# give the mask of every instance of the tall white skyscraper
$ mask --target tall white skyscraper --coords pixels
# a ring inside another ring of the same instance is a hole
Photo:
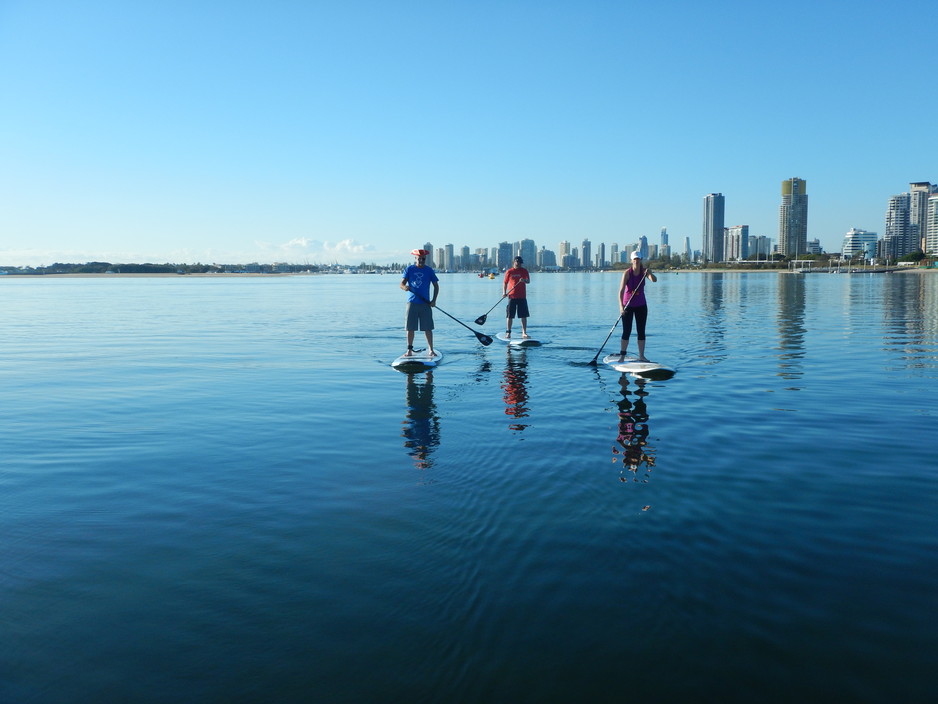
[[[434,252],[432,243],[427,242],[421,247],[429,253],[427,257],[426,265],[432,267],[430,268],[435,268],[434,262],[434,258],[433,254]]]
[[[581,244],[581,256],[580,254],[581,265],[585,268],[589,268],[591,265],[591,243],[589,239],[584,239]]]
[[[705,196],[703,208],[702,255],[706,261],[718,262],[723,260],[723,241],[725,201],[722,193],[712,193]]]
[[[807,232],[808,198],[806,190],[806,181],[797,177],[782,181],[782,202],[780,207],[779,224],[779,252],[786,256],[796,256],[807,252]]]

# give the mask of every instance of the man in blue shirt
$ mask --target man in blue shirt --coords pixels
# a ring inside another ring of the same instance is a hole
[[[425,332],[428,346],[427,357],[435,356],[432,331],[434,327],[432,313],[439,291],[439,280],[433,269],[425,264],[429,251],[422,249],[415,249],[411,253],[416,259],[416,263],[407,267],[403,273],[403,278],[400,284],[402,290],[409,292],[405,318],[405,328],[407,332],[407,350],[404,356],[412,356],[415,331],[419,329]],[[430,292],[431,285],[433,290],[432,296]]]

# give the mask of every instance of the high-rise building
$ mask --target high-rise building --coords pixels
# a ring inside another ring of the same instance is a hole
[[[522,239],[519,244],[518,253],[522,257],[525,267],[530,268],[535,268],[536,266],[537,249],[534,241],[530,239]]]
[[[899,258],[911,253],[916,247],[910,219],[910,193],[903,193],[890,197],[885,218],[885,227],[881,253],[882,257],[893,262]]]
[[[427,257],[426,266],[430,266],[431,268],[435,268],[434,261],[433,252],[434,252],[432,243],[428,242],[423,244],[423,248],[429,253]]]
[[[559,244],[558,255],[561,261],[572,253],[570,243],[567,241],[561,241]]]
[[[660,244],[663,246],[667,246],[669,243],[667,229],[666,227],[662,227],[660,234]]]
[[[912,182],[910,186],[910,204],[909,215],[911,232],[910,234],[916,241],[914,249],[925,249],[928,236],[928,229],[927,212],[929,195],[938,192],[938,186],[934,185],[929,182]]]
[[[580,257],[581,265],[585,268],[589,268],[591,264],[591,243],[589,239],[584,239],[581,244],[581,252]]]
[[[686,236],[684,240],[684,252],[683,256],[687,264],[692,263],[693,257],[689,236]]]
[[[497,262],[497,267],[502,270],[512,267],[513,249],[511,243],[507,242],[501,242],[498,247]]]
[[[740,225],[726,228],[726,236],[724,244],[724,261],[745,261],[749,256],[749,225]]]
[[[704,197],[703,214],[703,229],[702,233],[703,243],[702,255],[705,261],[718,262],[723,260],[723,241],[725,201],[722,193],[711,193]]]
[[[557,267],[557,261],[555,253],[551,250],[547,250],[543,245],[537,253],[537,267],[543,269],[549,268],[554,269]]]
[[[853,228],[848,231],[844,237],[841,254],[842,258],[849,259],[862,252],[865,260],[872,259],[876,254],[876,248],[878,236],[876,232],[869,232],[862,229]]]
[[[643,259],[647,261],[649,258],[649,250],[648,239],[644,235],[640,237],[638,246],[637,248],[641,255]]]
[[[455,271],[456,267],[455,259],[454,244],[446,244],[444,247],[444,255],[442,263],[443,271]]]
[[[618,243],[611,243],[610,252],[610,262],[615,263],[620,261],[619,256],[619,247]]]
[[[806,190],[806,181],[797,177],[782,181],[782,202],[780,207],[779,224],[779,250],[782,255],[794,257],[807,251],[807,230],[808,198]]]
[[[926,218],[927,222],[926,243],[926,247],[925,252],[930,255],[934,255],[938,254],[938,193],[934,193],[929,195],[927,202],[927,211]]]
[[[772,243],[771,238],[764,236],[756,236],[750,235],[749,240],[749,256],[755,256],[757,260],[767,260],[772,253]]]

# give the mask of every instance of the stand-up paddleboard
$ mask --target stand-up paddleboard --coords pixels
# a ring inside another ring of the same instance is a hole
[[[401,371],[408,372],[416,372],[423,371],[435,368],[442,361],[443,355],[437,348],[432,357],[428,356],[427,350],[415,350],[413,354],[409,356],[400,356],[391,363],[392,367]]]
[[[610,354],[603,358],[603,363],[615,370],[621,372],[630,373],[637,376],[650,376],[654,375],[665,376],[669,376],[675,373],[674,369],[660,363],[648,361],[644,362],[638,360],[636,357],[627,355],[620,361],[620,355],[616,354]]]
[[[522,339],[520,332],[514,333],[510,339],[504,331],[495,335],[496,339],[509,344],[509,346],[516,347],[529,347],[538,346],[547,341],[545,340],[539,340],[531,336]]]

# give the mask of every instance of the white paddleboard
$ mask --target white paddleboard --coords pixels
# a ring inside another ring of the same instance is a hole
[[[617,371],[640,376],[657,374],[664,375],[670,375],[675,373],[674,369],[660,363],[648,361],[642,362],[633,356],[626,355],[620,363],[618,354],[610,354],[603,358],[603,363]]]
[[[432,357],[429,357],[426,350],[415,350],[413,355],[407,356],[401,356],[394,360],[390,365],[394,368],[403,371],[422,371],[435,368],[442,360],[443,354],[437,348]]]
[[[538,346],[547,341],[538,340],[533,337],[522,338],[520,332],[513,333],[510,339],[505,332],[500,332],[495,337],[500,341],[505,342],[514,347],[521,347]]]

